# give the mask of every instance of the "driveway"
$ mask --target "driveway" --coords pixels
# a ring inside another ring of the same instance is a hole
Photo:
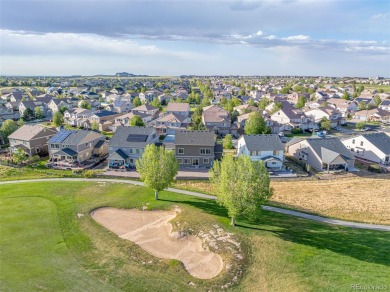
[[[390,232],[390,226],[384,225],[369,224],[340,220],[319,216],[309,214],[285,209],[262,205],[261,208],[264,210],[288,215],[307,219],[324,223],[343,226],[353,228],[374,230],[381,231],[386,231]],[[144,183],[139,181],[126,180],[114,179],[98,179],[76,178],[50,178],[46,179],[19,180],[13,181],[6,181],[0,182],[0,185],[9,184],[16,184],[30,182],[38,182],[61,181],[81,181],[86,182],[90,181],[105,182],[121,183],[137,185],[144,186]],[[189,191],[172,188],[167,188],[168,191],[202,198],[215,200],[217,198],[214,196],[208,195],[200,193]]]

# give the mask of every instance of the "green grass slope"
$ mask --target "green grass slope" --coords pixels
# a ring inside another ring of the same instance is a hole
[[[229,285],[230,289],[240,291],[350,291],[353,285],[390,285],[390,233],[346,228],[338,226],[332,226],[280,214],[263,211],[257,223],[240,221],[235,229],[229,226],[226,210],[213,201],[162,191],[160,201],[154,201],[153,192],[145,188],[122,184],[87,182],[36,182],[13,185],[0,185],[1,220],[0,233],[0,291],[34,291],[46,289],[50,291],[107,291],[112,287],[125,291],[150,291],[219,290],[237,275],[237,284]],[[229,257],[228,247],[219,250],[229,268],[212,280],[201,280],[191,277],[178,262],[153,257],[131,242],[121,239],[96,223],[88,214],[92,209],[107,206],[122,208],[170,209],[177,205],[183,210],[173,221],[175,227],[196,234],[200,231],[209,232],[216,223],[228,232],[232,232],[241,243],[243,259],[239,260]]]

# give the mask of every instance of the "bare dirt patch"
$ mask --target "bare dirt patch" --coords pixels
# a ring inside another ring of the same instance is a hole
[[[202,240],[198,237],[190,235],[183,236],[177,232],[172,232],[172,225],[168,222],[176,217],[177,211],[142,211],[133,209],[99,208],[91,213],[92,218],[100,224],[120,237],[131,241],[137,244],[152,255],[162,258],[176,259],[182,262],[188,273],[197,278],[204,279],[210,279],[218,275],[223,270],[223,262],[221,257],[217,254],[208,250],[202,246]]]

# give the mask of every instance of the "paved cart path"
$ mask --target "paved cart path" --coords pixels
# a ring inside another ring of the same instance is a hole
[[[390,231],[390,226],[384,225],[371,224],[354,222],[313,215],[301,212],[286,209],[263,205],[262,209],[267,211],[279,213],[312,220],[324,223],[338,225],[353,228],[386,231]],[[144,186],[143,182],[131,180],[112,179],[94,178],[96,179],[78,178],[49,178],[45,179],[18,180],[10,181],[4,181],[0,182],[0,185],[5,184],[15,184],[31,182],[64,181],[79,181],[86,182],[90,181],[107,182],[120,183],[131,184],[140,186]],[[217,198],[215,196],[184,190],[172,188],[167,188],[168,191],[202,198],[215,200]]]

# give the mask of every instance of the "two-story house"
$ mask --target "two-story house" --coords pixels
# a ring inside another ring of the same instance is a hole
[[[132,109],[131,111],[133,112],[137,112],[151,116],[152,118],[156,118],[158,113],[159,109],[148,104],[144,104],[142,105]]]
[[[342,142],[352,153],[356,158],[359,158],[373,162],[386,165],[390,165],[390,136],[389,136],[382,132],[378,132],[376,133],[364,134],[352,137],[347,138],[342,140]]]
[[[135,167],[136,160],[141,157],[147,145],[157,143],[159,139],[155,129],[147,127],[125,127],[121,126],[116,129],[115,133],[109,142],[109,152],[108,163],[110,168],[116,168]]]
[[[212,166],[214,160],[215,144],[215,136],[214,132],[210,131],[195,131],[179,130],[175,132],[174,142],[175,152],[176,158],[180,166],[189,167],[196,167],[194,168],[204,167],[208,168]]]
[[[202,121],[205,126],[208,130],[213,131],[217,134],[221,135],[232,134],[237,134],[237,127],[234,125],[232,126],[230,114],[224,109],[215,105],[211,105],[203,108],[202,117]]]
[[[266,167],[270,169],[277,170],[283,168],[284,154],[284,147],[282,142],[277,134],[263,134],[259,135],[243,135],[238,139],[237,150],[237,156],[244,155],[250,156],[251,161],[263,161]]]
[[[310,129],[310,130],[318,128],[318,124],[305,114],[303,110],[295,108],[290,102],[286,101],[281,101],[282,108],[271,115],[271,119],[279,123],[281,130],[286,130],[288,131],[294,128],[300,128],[303,130]]]
[[[325,118],[329,120],[332,128],[335,128],[340,125],[346,123],[346,119],[345,118],[340,111],[335,108],[331,107],[320,107],[316,109],[310,109],[305,112],[306,116],[310,117],[311,120],[317,123],[320,123],[323,118]]]
[[[190,118],[183,115],[171,113],[163,116],[155,120],[155,127],[159,135],[174,134],[175,130],[180,129],[178,128],[183,128],[185,129],[191,123],[191,119]]]
[[[11,154],[19,148],[25,151],[27,155],[31,156],[38,155],[42,156],[48,154],[48,140],[56,134],[57,130],[53,128],[49,128],[39,125],[23,125],[9,136],[10,148]]]
[[[166,113],[169,114],[174,114],[181,115],[185,117],[189,117],[190,115],[190,107],[189,103],[181,103],[169,102],[166,109]]]
[[[91,159],[104,157],[108,152],[106,140],[104,136],[94,131],[84,130],[61,130],[48,141],[50,159],[55,165],[59,165],[63,164],[71,166],[77,164],[83,163]]]

